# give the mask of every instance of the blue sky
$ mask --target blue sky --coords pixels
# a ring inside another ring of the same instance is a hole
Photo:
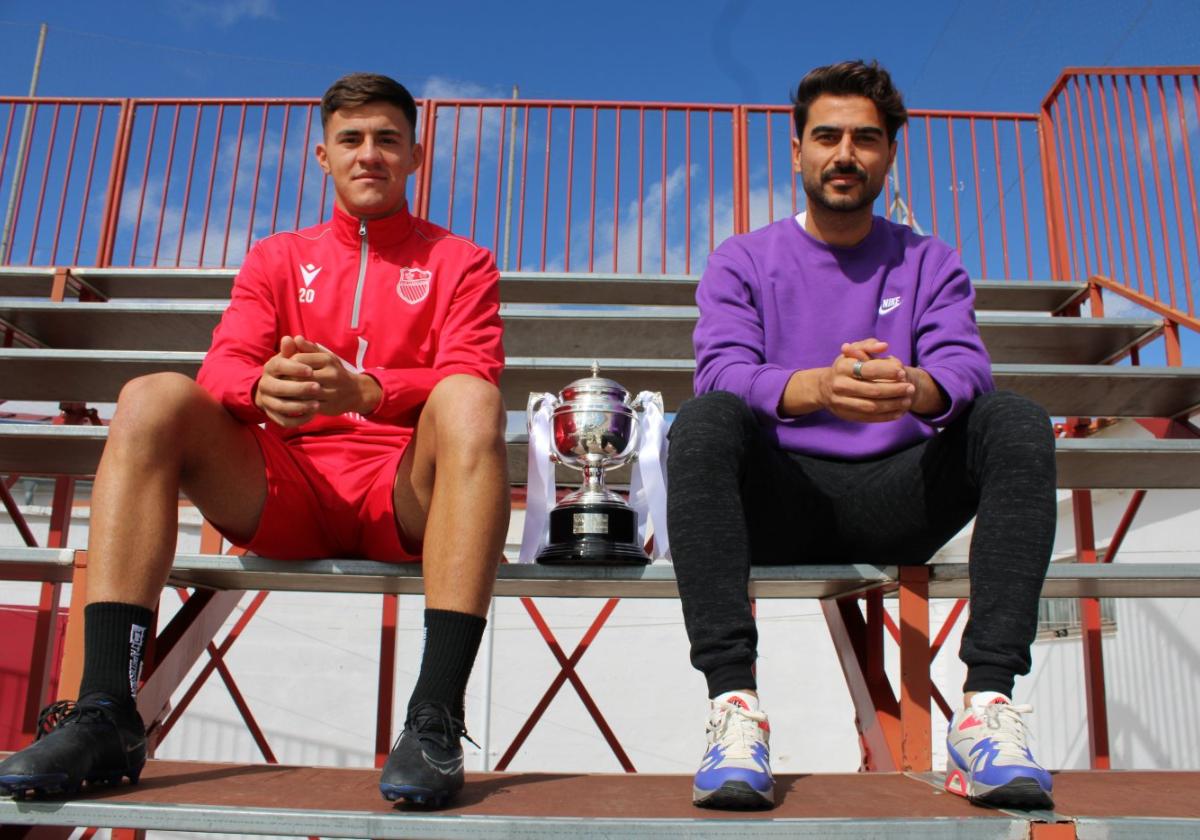
[[[163,96],[316,96],[337,74],[358,69],[382,70],[406,82],[417,92],[507,96],[516,82],[523,97],[755,103],[783,103],[791,86],[809,67],[847,57],[875,57],[891,69],[912,107],[1033,110],[1064,66],[1195,63],[1200,4],[1192,0],[1027,0],[1023,2],[861,2],[854,4],[704,0],[592,4],[562,2],[330,3],[276,0],[160,0],[156,2],[107,2],[8,0],[0,5],[0,94],[24,94],[28,89],[39,21],[50,26],[39,92],[46,95]]]

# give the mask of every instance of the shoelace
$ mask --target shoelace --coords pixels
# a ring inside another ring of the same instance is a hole
[[[451,715],[447,705],[438,703],[422,703],[409,713],[405,723],[405,729],[412,729],[422,739],[431,738],[439,742],[444,749],[451,750],[459,738],[464,739],[476,747],[481,748],[467,733],[464,723]]]
[[[1023,704],[992,703],[983,707],[985,722],[999,754],[1011,757],[1025,758],[1026,743],[1029,732],[1021,715],[1033,713],[1033,705]]]
[[[41,739],[69,722],[90,719],[108,719],[106,712],[100,707],[92,705],[86,705],[81,708],[73,701],[65,700],[56,702],[47,706],[41,710],[37,723],[37,732],[35,740]]]
[[[747,710],[733,704],[715,703],[709,725],[714,734],[713,740],[724,748],[726,758],[752,758],[752,745],[762,741],[759,724],[766,721],[767,717],[765,713]]]

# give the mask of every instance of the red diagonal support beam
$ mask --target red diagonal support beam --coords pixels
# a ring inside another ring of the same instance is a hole
[[[884,672],[870,672],[867,667],[868,627],[858,607],[856,597],[851,597],[833,600],[822,600],[821,604],[854,706],[863,754],[862,768],[871,771],[898,771],[901,749],[899,705]]]
[[[150,673],[139,692],[138,707],[144,720],[155,721],[165,712],[171,695],[179,686],[241,600],[244,592],[240,590],[221,591],[199,590],[189,599],[157,638],[154,658],[147,669]]]
[[[929,772],[932,764],[931,739],[931,697],[929,627],[929,567],[923,565],[900,567],[900,598],[901,693],[902,771]]]
[[[206,648],[210,658],[184,695],[151,737],[156,746],[162,742],[189,706],[214,670],[221,676],[242,718],[266,761],[275,764],[277,760],[237,684],[224,661],[225,656],[262,605],[269,593],[261,590],[254,597],[232,629],[219,646],[209,643]],[[181,589],[177,589],[180,598],[186,603],[190,597]]]
[[[635,768],[574,669],[619,602],[617,598],[608,599],[570,656],[566,656],[553,633],[531,598],[522,598],[521,601],[559,665],[560,670],[496,766],[497,772],[505,770],[529,735],[565,682],[570,682],[623,768],[627,772],[636,772]]]

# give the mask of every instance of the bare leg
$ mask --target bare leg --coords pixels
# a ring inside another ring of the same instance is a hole
[[[473,376],[457,375],[445,379],[434,388],[422,412],[413,442],[399,466],[394,493],[397,520],[408,542],[422,546],[426,607],[485,617],[491,598],[496,569],[502,554],[510,510],[504,435],[505,416],[498,388]]]
[[[266,498],[265,466],[253,433],[193,380],[179,374],[158,374],[137,378],[123,387],[94,484],[89,543],[88,603],[112,601],[153,608],[158,601],[175,552],[179,494],[181,489],[209,520],[238,535],[253,535]]]

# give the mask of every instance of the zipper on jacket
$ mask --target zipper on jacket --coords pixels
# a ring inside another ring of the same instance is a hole
[[[361,241],[359,270],[353,305],[350,329],[357,329],[359,324],[361,304],[368,262],[367,224],[365,219],[360,219],[359,234]]]

